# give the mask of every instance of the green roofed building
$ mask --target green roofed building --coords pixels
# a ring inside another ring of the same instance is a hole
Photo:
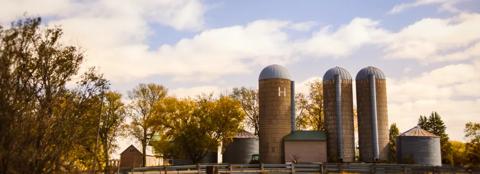
[[[326,145],[327,136],[325,132],[321,131],[294,131],[289,134],[283,138],[284,144],[284,152],[285,162],[300,163],[326,162],[327,162],[327,143]]]

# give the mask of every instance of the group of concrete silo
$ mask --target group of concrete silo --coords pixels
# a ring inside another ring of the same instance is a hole
[[[284,162],[282,155],[283,138],[290,133],[295,131],[295,114],[294,91],[294,82],[292,81],[287,69],[278,65],[270,65],[263,69],[259,78],[259,102],[260,110],[259,149],[261,162],[266,163],[280,163]],[[386,77],[380,69],[370,66],[360,70],[357,74],[355,81],[356,91],[357,110],[359,153],[359,161],[364,162],[370,162],[387,161],[389,156],[388,144],[389,140],[387,108]],[[355,141],[352,79],[348,71],[340,67],[335,67],[328,70],[323,77],[323,103],[327,134],[327,158],[329,162],[355,162]]]

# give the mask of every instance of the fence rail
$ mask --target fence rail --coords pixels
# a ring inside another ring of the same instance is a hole
[[[306,173],[316,173],[320,174],[333,173],[357,173],[361,174],[366,173],[400,173],[404,174],[417,173],[421,174],[425,173],[434,174],[452,173],[459,174],[469,174],[471,173],[480,174],[480,169],[469,169],[446,166],[437,166],[439,167],[409,164],[397,164],[353,163],[324,163],[322,164],[203,164],[193,165],[171,166],[163,166],[149,167],[135,168],[129,173],[132,174],[207,174],[227,174],[272,173],[297,173],[301,174]]]

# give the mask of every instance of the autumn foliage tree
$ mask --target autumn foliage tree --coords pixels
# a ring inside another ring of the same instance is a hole
[[[131,91],[129,93],[129,97],[131,101],[129,108],[131,112],[130,117],[132,121],[129,127],[129,131],[131,135],[137,139],[141,144],[142,148],[143,160],[142,166],[145,166],[146,160],[146,149],[150,141],[155,134],[158,130],[158,124],[154,124],[153,121],[156,116],[154,110],[155,105],[163,99],[167,94],[167,90],[164,86],[152,83],[148,84],[140,84]]]
[[[108,89],[109,84],[103,77],[91,69],[82,76],[81,81],[76,84],[72,81],[72,77],[76,76],[84,57],[77,47],[61,44],[62,30],[59,28],[41,28],[41,18],[28,18],[13,23],[10,28],[4,28],[0,25],[0,173],[57,173],[66,172],[81,168],[91,170],[96,165],[91,162],[97,160],[102,149],[96,147],[101,112],[96,112],[101,97]],[[71,84],[74,86],[69,88],[66,84]]]
[[[465,148],[466,156],[466,160],[468,161],[468,165],[471,167],[475,167],[480,168],[480,123],[470,122],[468,122],[465,126],[465,137],[469,140],[466,144]]]
[[[317,80],[312,82],[308,84],[309,89],[309,93],[306,95],[300,93],[295,96],[296,108],[297,111],[296,126],[300,129],[325,130],[325,123],[323,105],[323,87],[321,81]]]
[[[242,122],[245,116],[240,103],[229,96],[221,96],[216,100],[210,95],[198,97],[197,99],[178,99],[169,97],[158,103],[157,107],[159,114],[157,116],[163,115],[157,123],[162,127],[161,133],[156,141],[152,143],[155,149],[163,154],[176,158],[188,159],[193,163],[198,163],[210,152],[216,152],[220,144],[228,144],[238,131],[242,129]]]
[[[232,94],[230,96],[241,104],[241,107],[246,117],[245,121],[245,125],[249,128],[253,129],[253,131],[254,135],[258,135],[259,125],[259,112],[258,95],[258,91],[254,89],[244,88],[246,87],[242,87],[240,88],[233,88]]]

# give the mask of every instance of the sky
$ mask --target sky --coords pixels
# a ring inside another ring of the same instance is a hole
[[[449,136],[452,140],[465,141],[463,130],[467,121],[480,122],[480,0],[446,0],[332,1],[298,0],[294,1],[276,0],[108,0],[0,0],[0,24],[7,26],[14,20],[27,16],[41,16],[47,27],[60,26],[64,32],[63,43],[81,47],[86,57],[82,70],[95,66],[111,81],[111,88],[124,94],[140,83],[157,83],[168,87],[170,95],[181,97],[195,96],[204,93],[226,94],[232,88],[241,86],[257,88],[259,74],[263,67],[272,64],[279,64],[288,68],[299,92],[307,92],[306,84],[314,80],[320,80],[327,69],[337,66],[346,68],[353,78],[362,67],[375,66],[383,70],[387,77],[388,115],[389,123],[396,123],[402,132],[416,125],[419,115],[427,115],[436,110],[445,122]]]

